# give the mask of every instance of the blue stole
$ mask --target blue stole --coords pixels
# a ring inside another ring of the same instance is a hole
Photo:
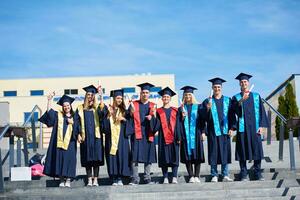
[[[258,93],[250,92],[253,94],[254,104],[255,117],[256,125],[256,132],[257,132],[259,128],[260,112],[260,97]],[[241,133],[245,132],[244,121],[244,116],[243,105],[242,108],[242,115],[243,116],[239,117],[239,130],[237,130]],[[239,93],[235,95],[235,96],[238,102],[239,101],[242,99],[241,93]]]
[[[187,143],[187,147],[189,157],[192,153],[191,152],[192,149],[195,149],[195,145],[196,127],[196,122],[198,109],[198,105],[197,104],[193,104],[192,107],[190,121],[188,115],[185,117],[184,122],[185,132]],[[185,104],[185,110],[188,112],[187,106]]]
[[[222,132],[221,130],[220,125],[217,108],[216,105],[214,98],[212,98],[212,104],[211,111],[214,125],[215,135],[218,136],[222,135],[222,133],[223,132],[224,135],[227,135],[228,131],[228,118],[229,104],[230,100],[229,97],[227,97],[223,96],[223,130]]]

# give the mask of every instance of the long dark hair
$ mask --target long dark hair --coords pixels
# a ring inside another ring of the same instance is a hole
[[[122,116],[124,117],[125,115],[126,110],[126,106],[124,101],[124,97],[122,97],[122,102],[121,104],[117,106],[120,110]],[[114,112],[113,115],[110,114],[112,113],[109,113],[108,117],[112,116],[113,117],[114,121],[116,121],[116,112]],[[116,100],[114,99],[117,97],[113,97],[113,105],[112,105],[113,107]]]

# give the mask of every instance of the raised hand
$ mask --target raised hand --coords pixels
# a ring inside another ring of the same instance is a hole
[[[54,91],[49,94],[47,96],[48,101],[52,100],[55,95],[55,91]]]

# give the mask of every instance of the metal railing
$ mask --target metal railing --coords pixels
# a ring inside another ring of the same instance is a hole
[[[11,168],[15,166],[14,157],[14,135],[13,131],[12,131],[14,127],[11,127],[8,123],[3,129],[0,135],[0,141],[2,140],[5,135],[9,130],[13,133],[9,136],[9,150],[4,158],[4,160],[2,160],[1,153],[1,145],[0,148],[0,192],[4,192],[4,181],[3,170],[3,166],[7,158],[9,157],[9,176],[11,176],[10,172]],[[37,148],[36,135],[36,128],[35,123],[34,114],[36,110],[40,110],[39,111],[41,117],[42,111],[36,104],[23,124],[20,128],[24,128],[25,129],[29,123],[30,121],[31,123],[32,137],[33,148],[33,152],[36,152]],[[23,145],[24,161],[24,165],[28,167],[28,149],[27,136],[25,133],[23,136]],[[21,165],[21,143],[20,136],[18,136],[17,145],[17,166],[20,167]],[[43,138],[42,131],[42,123],[40,123],[40,132],[39,149],[43,149],[42,142]]]
[[[0,192],[4,192],[4,179],[3,175],[2,162],[1,149],[1,145],[0,147]],[[2,131],[0,135],[0,142],[4,136],[9,129],[10,128],[9,124],[7,124]]]
[[[31,123],[32,135],[33,150],[35,153],[37,149],[36,135],[36,131],[34,115],[35,111],[38,110],[41,117],[42,113],[42,111],[40,107],[37,105],[35,105],[32,110],[31,112],[23,124],[22,127],[27,127],[27,125],[29,122]],[[40,123],[40,129],[39,146],[40,151],[43,147],[43,138],[42,123]]]
[[[265,103],[269,108],[268,113],[268,117],[270,126],[268,127],[267,136],[267,144],[271,144],[271,124],[272,110],[276,115],[281,120],[280,124],[279,141],[279,161],[283,161],[283,151],[284,139],[284,135],[285,127],[287,123],[287,119],[270,104],[269,102],[262,98],[263,103]],[[294,142],[293,139],[293,130],[291,127],[289,130],[289,144],[290,162],[290,168],[291,170],[295,170],[296,169],[295,164]]]

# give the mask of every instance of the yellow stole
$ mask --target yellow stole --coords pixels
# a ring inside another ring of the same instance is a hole
[[[115,156],[118,149],[119,137],[120,137],[121,123],[120,121],[115,121],[114,123],[113,116],[110,116],[109,118],[110,122],[111,132],[111,145],[110,154]],[[116,118],[117,118],[122,115],[121,114],[120,109],[117,109]]]
[[[85,139],[85,127],[84,112],[83,105],[79,105],[78,108],[78,113],[80,117],[81,127],[81,135],[83,142]],[[96,108],[93,108],[92,110],[94,115],[95,131],[95,137],[97,138],[101,138],[100,135],[100,127],[99,116]]]
[[[73,129],[73,125],[68,123],[66,132],[65,137],[63,137],[63,133],[64,117],[63,113],[59,111],[58,114],[58,120],[57,137],[57,148],[61,148],[65,150],[67,150],[69,145],[72,134]]]

